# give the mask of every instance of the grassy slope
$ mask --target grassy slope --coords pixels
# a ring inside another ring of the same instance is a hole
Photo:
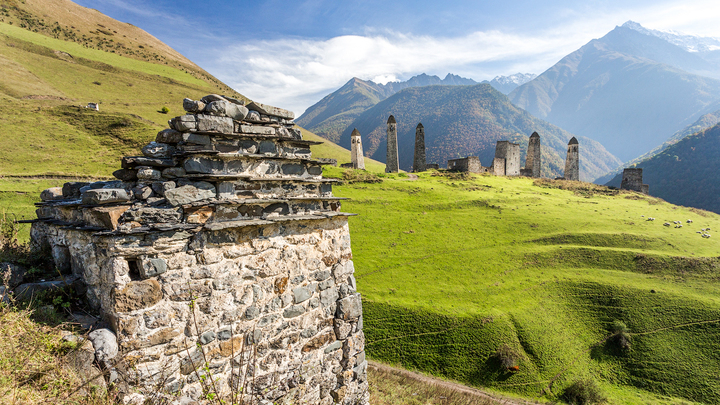
[[[544,389],[551,399],[574,380],[586,377],[599,379],[612,403],[678,403],[679,399],[663,399],[663,395],[710,403],[720,402],[720,383],[713,377],[720,372],[720,357],[714,348],[719,337],[720,307],[717,259],[700,259],[717,255],[717,242],[694,233],[701,228],[720,229],[719,215],[674,206],[659,200],[629,193],[615,195],[591,194],[535,186],[529,178],[478,177],[471,180],[454,180],[423,175],[419,181],[386,178],[385,183],[338,186],[335,194],[354,198],[343,209],[361,214],[350,222],[359,291],[363,292],[368,353],[376,358],[470,383],[530,396],[539,396]],[[625,321],[633,334],[633,347],[628,355],[615,356],[611,346],[603,343],[614,320]],[[522,354],[519,373],[504,373],[491,355],[503,344],[511,345]],[[690,219],[695,222],[678,229],[663,226],[663,222]]]

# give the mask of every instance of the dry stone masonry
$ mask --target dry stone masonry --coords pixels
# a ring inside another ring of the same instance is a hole
[[[643,183],[643,168],[624,168],[621,185],[621,189],[634,191],[646,194],[649,194],[649,185]]]
[[[387,142],[386,165],[385,173],[398,173],[399,171],[398,149],[397,136],[397,124],[393,115],[390,115],[387,121]]]
[[[355,128],[351,134],[351,164],[353,169],[358,169],[365,170],[363,150],[361,136],[360,132]]]
[[[568,143],[568,148],[564,172],[564,179],[569,180],[579,181],[579,145],[577,139],[573,136]]]
[[[414,151],[413,172],[423,172],[427,170],[426,159],[425,137],[424,126],[419,122],[416,128],[415,147]]]
[[[533,132],[529,139],[526,157],[525,169],[521,169],[521,175],[528,177],[534,177],[536,178],[541,177],[541,146],[540,137],[537,132]]]
[[[148,395],[156,391],[199,399],[208,392],[241,393],[260,404],[368,404],[368,397],[361,300],[355,284],[347,214],[341,211],[341,198],[332,196],[332,180],[322,178],[322,166],[332,162],[311,158],[310,146],[318,143],[303,140],[290,111],[258,103],[246,105],[229,97],[210,95],[198,100],[184,99],[183,106],[188,114],[170,119],[170,128],[159,132],[155,140],[142,149],[143,156],[123,157],[122,168],[114,173],[118,180],[89,183],[75,182],[44,191],[31,232],[35,245],[49,250],[58,268],[68,270],[84,283],[88,303],[112,326],[119,354],[102,354],[104,364],[137,395]]]

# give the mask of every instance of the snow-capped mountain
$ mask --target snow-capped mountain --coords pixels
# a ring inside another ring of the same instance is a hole
[[[708,52],[720,50],[720,39],[711,37],[704,37],[697,35],[691,35],[671,30],[665,31],[650,29],[643,27],[639,23],[632,21],[627,21],[623,26],[647,35],[655,36],[680,47],[690,52]]]
[[[483,81],[489,83],[496,89],[502,93],[507,94],[519,86],[524,84],[532,80],[538,76],[536,74],[528,73],[517,73],[512,75],[506,76],[497,76],[491,81]]]

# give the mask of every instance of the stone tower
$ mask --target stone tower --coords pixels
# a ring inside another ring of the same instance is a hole
[[[649,185],[643,183],[643,168],[624,168],[621,185],[621,189],[634,191],[646,194],[649,194]]]
[[[416,128],[415,147],[413,167],[413,172],[422,172],[427,170],[426,163],[426,149],[425,151],[424,129],[423,125],[419,123]]]
[[[397,126],[396,121],[393,115],[390,115],[387,122],[387,143],[386,166],[385,173],[398,173],[399,171],[398,155],[397,132]]]
[[[568,144],[568,148],[565,166],[564,175],[565,180],[572,180],[579,181],[579,145],[577,139],[574,137],[572,137]]]
[[[362,145],[361,136],[358,130],[354,129],[351,135],[351,161],[353,169],[365,169],[364,160],[363,149]]]
[[[529,140],[526,158],[525,171],[532,177],[541,177],[541,143],[539,134],[537,132],[533,132],[529,139]]]
[[[184,396],[196,401],[215,393],[225,397],[238,392],[244,403],[270,403],[368,405],[368,397],[361,300],[356,290],[347,213],[341,212],[341,199],[332,195],[333,180],[322,178],[322,166],[334,161],[311,158],[310,146],[321,143],[303,139],[290,111],[254,102],[246,106],[237,100],[211,94],[198,101],[184,99],[186,114],[169,120],[170,128],[158,133],[155,141],[142,148],[143,156],[123,157],[122,169],[113,173],[118,180],[89,183],[72,182],[43,192],[30,233],[35,246],[50,251],[58,269],[68,269],[63,278],[82,287],[89,307],[111,326],[107,333],[116,338],[120,354],[99,359],[123,392],[133,390],[152,402]]]
[[[502,176],[515,176],[520,175],[520,148],[519,144],[516,144],[509,141],[497,141],[494,159],[491,172],[495,175]]]

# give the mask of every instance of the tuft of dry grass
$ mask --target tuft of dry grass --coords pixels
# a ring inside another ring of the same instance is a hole
[[[60,328],[41,325],[32,319],[33,310],[19,309],[6,304],[0,304],[0,404],[39,404],[43,403],[89,405],[108,405],[114,403],[113,398],[106,392],[90,384],[85,384],[81,376],[75,373],[69,365],[73,352],[79,349],[78,345],[63,340]]]

